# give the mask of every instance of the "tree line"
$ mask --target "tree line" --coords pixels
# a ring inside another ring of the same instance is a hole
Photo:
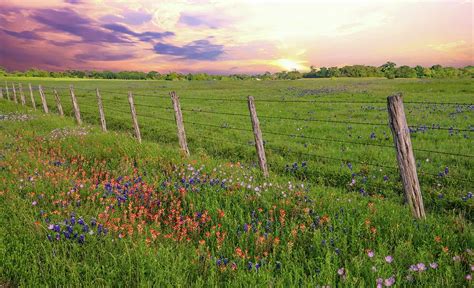
[[[294,80],[304,78],[364,77],[384,77],[389,79],[400,78],[474,78],[474,66],[467,66],[462,68],[448,67],[444,67],[440,65],[434,65],[430,67],[423,67],[419,65],[414,67],[404,65],[398,67],[392,62],[388,62],[378,67],[363,65],[349,65],[341,67],[319,67],[311,66],[310,71],[304,73],[296,70],[290,71],[284,71],[273,73],[268,72],[253,75],[245,74],[217,75],[202,73],[190,73],[186,74],[175,72],[171,72],[162,74],[156,71],[145,72],[137,71],[89,71],[77,70],[55,71],[49,71],[33,68],[23,71],[14,71],[10,72],[0,66],[0,76],[33,77],[68,78],[103,79],[149,80],[167,80],[171,81],[180,80],[187,80],[191,81],[200,80]]]

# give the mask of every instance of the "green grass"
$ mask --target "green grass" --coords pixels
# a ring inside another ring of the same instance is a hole
[[[97,125],[87,129],[88,135],[51,139],[51,130],[65,127],[70,131],[77,131],[72,117],[46,116],[2,99],[0,113],[17,111],[34,115],[30,121],[0,121],[1,131],[1,208],[0,281],[8,285],[33,286],[149,286],[153,285],[186,286],[230,285],[307,286],[322,285],[359,287],[375,285],[377,278],[395,277],[397,286],[419,285],[429,287],[470,286],[465,277],[473,265],[472,198],[462,200],[472,189],[472,158],[415,151],[421,173],[437,174],[450,167],[446,177],[419,176],[428,216],[425,221],[414,221],[403,201],[400,181],[396,171],[367,164],[372,163],[396,167],[395,152],[390,148],[276,136],[265,132],[274,132],[365,143],[393,145],[388,126],[374,126],[260,118],[271,172],[270,180],[262,179],[256,166],[252,132],[193,125],[189,122],[252,129],[248,117],[201,113],[184,111],[185,125],[191,152],[191,159],[184,159],[179,155],[172,110],[149,106],[172,107],[167,92],[174,90],[180,95],[182,108],[248,115],[246,102],[206,101],[202,98],[236,99],[245,101],[247,95],[255,95],[258,114],[264,116],[378,123],[387,123],[386,104],[318,103],[325,101],[351,101],[384,102],[387,96],[398,91],[404,92],[404,101],[458,102],[471,103],[472,80],[425,80],[341,79],[335,80],[203,82],[125,81],[27,79],[25,83],[44,84],[49,105],[54,115],[54,100],[50,87],[65,87],[74,83],[85,123],[98,124],[95,94],[84,90],[101,89],[108,126],[112,133],[101,133]],[[405,104],[409,124],[430,124],[468,129],[472,126],[472,107]],[[442,129],[412,134],[413,148],[473,155],[472,132],[451,133]],[[86,235],[85,244],[65,239],[48,241],[48,220],[56,224],[70,218],[72,212],[90,222],[93,217],[111,229],[107,236]],[[126,206],[117,206],[116,198],[105,194],[107,183],[121,176],[138,179],[136,196],[129,195]],[[128,111],[127,90],[134,91],[144,143],[140,145],[130,136],[132,129],[130,115],[110,110]],[[140,206],[148,207],[152,216],[157,213],[156,201],[160,201],[165,217],[153,221],[139,214]],[[422,272],[409,272],[409,266],[420,263],[438,263],[439,267]],[[59,89],[66,115],[72,116],[70,100],[66,90]],[[226,184],[188,183],[195,180],[227,179]],[[196,214],[208,211],[209,219],[196,227]],[[353,171],[348,168],[348,162],[310,156],[304,153],[351,160]],[[258,102],[264,100],[317,101],[297,103]],[[190,226],[183,233],[183,224],[171,215],[184,217]],[[130,215],[144,221],[139,229]],[[247,251],[247,257],[238,257],[237,248]],[[395,260],[389,265],[383,258],[391,254]],[[220,257],[229,261],[226,265],[216,265]],[[336,271],[343,266],[347,275],[339,276]],[[297,161],[298,169],[287,171],[286,165],[292,166]],[[107,221],[98,217],[102,212],[111,216]],[[113,212],[105,212],[110,203],[115,203]],[[368,248],[376,253],[374,259],[367,256]],[[153,240],[152,229],[161,233]],[[145,206],[143,198],[154,200]],[[191,174],[204,165],[200,174]],[[117,225],[110,218],[121,218]],[[39,94],[35,91],[36,102],[40,103]],[[254,264],[258,262],[261,266],[257,272]],[[350,186],[352,176],[357,183]],[[250,231],[243,231],[246,223]]]

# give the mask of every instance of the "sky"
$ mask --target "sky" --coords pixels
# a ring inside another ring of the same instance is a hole
[[[426,0],[384,0],[340,1],[336,0],[288,1],[228,0],[223,1],[187,0],[164,1],[160,0],[1,0],[0,5],[0,65],[10,70],[24,70],[32,67],[55,71],[71,69],[86,70],[129,70],[169,72],[202,72],[223,74],[272,72],[293,70],[306,71],[312,65],[316,67],[327,67],[360,64],[380,66],[389,60],[399,65],[417,65],[430,66],[436,64],[459,67],[474,64],[473,37],[473,0],[430,1]]]

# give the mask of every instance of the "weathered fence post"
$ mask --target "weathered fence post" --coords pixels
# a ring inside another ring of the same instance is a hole
[[[184,153],[187,156],[191,155],[190,154],[188,147],[183,120],[182,112],[180,106],[179,97],[176,93],[176,92],[173,91],[169,93],[169,94],[171,98],[175,114],[175,118],[177,126],[177,131],[179,143],[181,149]]]
[[[17,95],[16,96],[16,91],[14,83],[12,83],[13,97],[14,102],[17,104],[18,104]]]
[[[98,88],[96,88],[96,93],[98,104],[99,113],[101,126],[103,131],[105,132],[107,131],[106,124],[105,115],[103,109],[102,99]]]
[[[82,124],[81,116],[79,106],[77,102],[76,95],[75,97],[73,85],[70,85],[70,93],[72,101],[72,103],[76,120],[77,124],[80,125]]]
[[[268,177],[269,175],[266,158],[263,142],[262,132],[261,131],[254,101],[254,97],[248,95],[248,106],[250,113],[255,142],[256,149],[260,167],[264,175],[264,177]]]
[[[17,85],[19,86],[20,98],[22,106],[25,106],[26,104],[25,96],[24,96],[22,84],[20,83]]]
[[[29,86],[30,95],[32,106],[36,112],[36,105],[34,97],[32,88],[31,83],[28,84]]]
[[[405,193],[405,197],[410,207],[415,218],[420,219],[425,218],[425,213],[422,196],[418,179],[415,159],[413,153],[409,127],[408,127],[405,115],[403,101],[401,92],[388,97],[387,100],[390,127],[392,132],[397,155],[397,159],[401,177],[402,179]]]
[[[4,98],[3,93],[3,87],[0,87],[0,99],[3,99]]]
[[[38,85],[38,89],[40,94],[41,99],[44,112],[44,113],[48,114],[49,112],[49,110],[47,104],[45,95],[41,85]]]
[[[134,128],[135,134],[136,137],[139,143],[141,143],[141,135],[137,119],[137,117],[134,102],[133,95],[131,91],[129,91],[128,94],[128,99],[130,106],[131,114]]]
[[[9,90],[7,82],[5,80],[5,87],[7,100],[10,100]]]
[[[54,94],[57,107],[59,115],[62,117],[64,116],[63,107],[62,109],[61,101],[59,97],[58,93],[56,89],[53,89]]]

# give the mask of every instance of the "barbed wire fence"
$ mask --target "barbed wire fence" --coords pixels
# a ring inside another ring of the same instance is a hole
[[[122,124],[128,114],[132,119],[134,135],[141,142],[140,119],[159,122],[161,128],[166,128],[167,132],[177,131],[180,148],[185,155],[189,155],[185,126],[194,132],[193,126],[207,133],[191,136],[191,141],[203,139],[210,142],[225,143],[246,149],[255,146],[260,168],[266,177],[268,173],[265,150],[282,155],[292,154],[327,161],[338,162],[350,167],[354,164],[392,171],[400,174],[405,195],[415,218],[424,218],[425,216],[418,175],[435,179],[444,178],[443,172],[426,171],[417,171],[413,152],[450,157],[472,162],[474,155],[432,149],[412,148],[410,134],[418,131],[437,130],[453,132],[474,132],[474,128],[446,127],[440,125],[408,124],[405,117],[404,104],[441,106],[474,107],[473,103],[418,101],[403,101],[401,94],[387,97],[387,102],[381,101],[321,100],[254,99],[250,96],[248,99],[196,97],[184,97],[186,101],[196,101],[200,103],[215,102],[234,104],[239,103],[248,105],[249,114],[213,110],[208,108],[181,108],[179,96],[173,92],[168,96],[158,94],[128,92],[128,102],[126,93],[103,89],[91,89],[76,87],[57,87],[40,85],[36,86],[28,85],[30,100],[29,104],[21,83],[5,83],[5,88],[0,89],[0,96],[23,106],[29,105],[37,110],[34,94],[39,94],[44,114],[52,112],[62,114],[63,106],[66,116],[75,117],[77,124],[81,126],[83,117],[88,122],[101,125],[103,131],[107,131],[107,120]],[[316,118],[317,117],[294,117],[258,114],[253,103],[264,103],[268,105],[276,103],[284,105],[311,104],[325,105],[346,104],[387,105],[388,119],[387,123]],[[288,121],[310,123],[324,123],[330,125],[343,125],[371,127],[390,127],[394,141],[392,145],[349,140],[330,137],[308,136],[301,133],[286,133],[269,129],[261,130],[259,119],[266,121]],[[335,157],[327,155],[294,150],[267,142],[268,135],[282,139],[295,139],[308,141],[312,144],[319,143],[331,143],[345,145],[353,145],[396,151],[398,166],[383,163],[366,161],[344,157]],[[240,118],[239,122],[251,119],[252,129],[228,124],[215,125],[194,120],[193,115],[223,116],[227,119]],[[226,137],[217,138],[209,135],[216,131],[231,131],[235,133],[246,133],[248,139],[247,143],[231,140]],[[149,104],[140,102],[149,99],[168,101],[168,105]],[[471,179],[449,176],[454,180],[472,185]],[[70,95],[71,103],[62,102],[64,95]],[[167,112],[167,118],[157,111]],[[88,99],[87,103],[79,103],[84,98]],[[51,105],[53,94],[56,105]],[[102,98],[101,94],[105,94],[111,98]],[[94,95],[97,105],[92,105]],[[88,108],[80,111],[80,107]],[[77,97],[74,91],[79,91]],[[184,118],[182,112],[186,113]]]

